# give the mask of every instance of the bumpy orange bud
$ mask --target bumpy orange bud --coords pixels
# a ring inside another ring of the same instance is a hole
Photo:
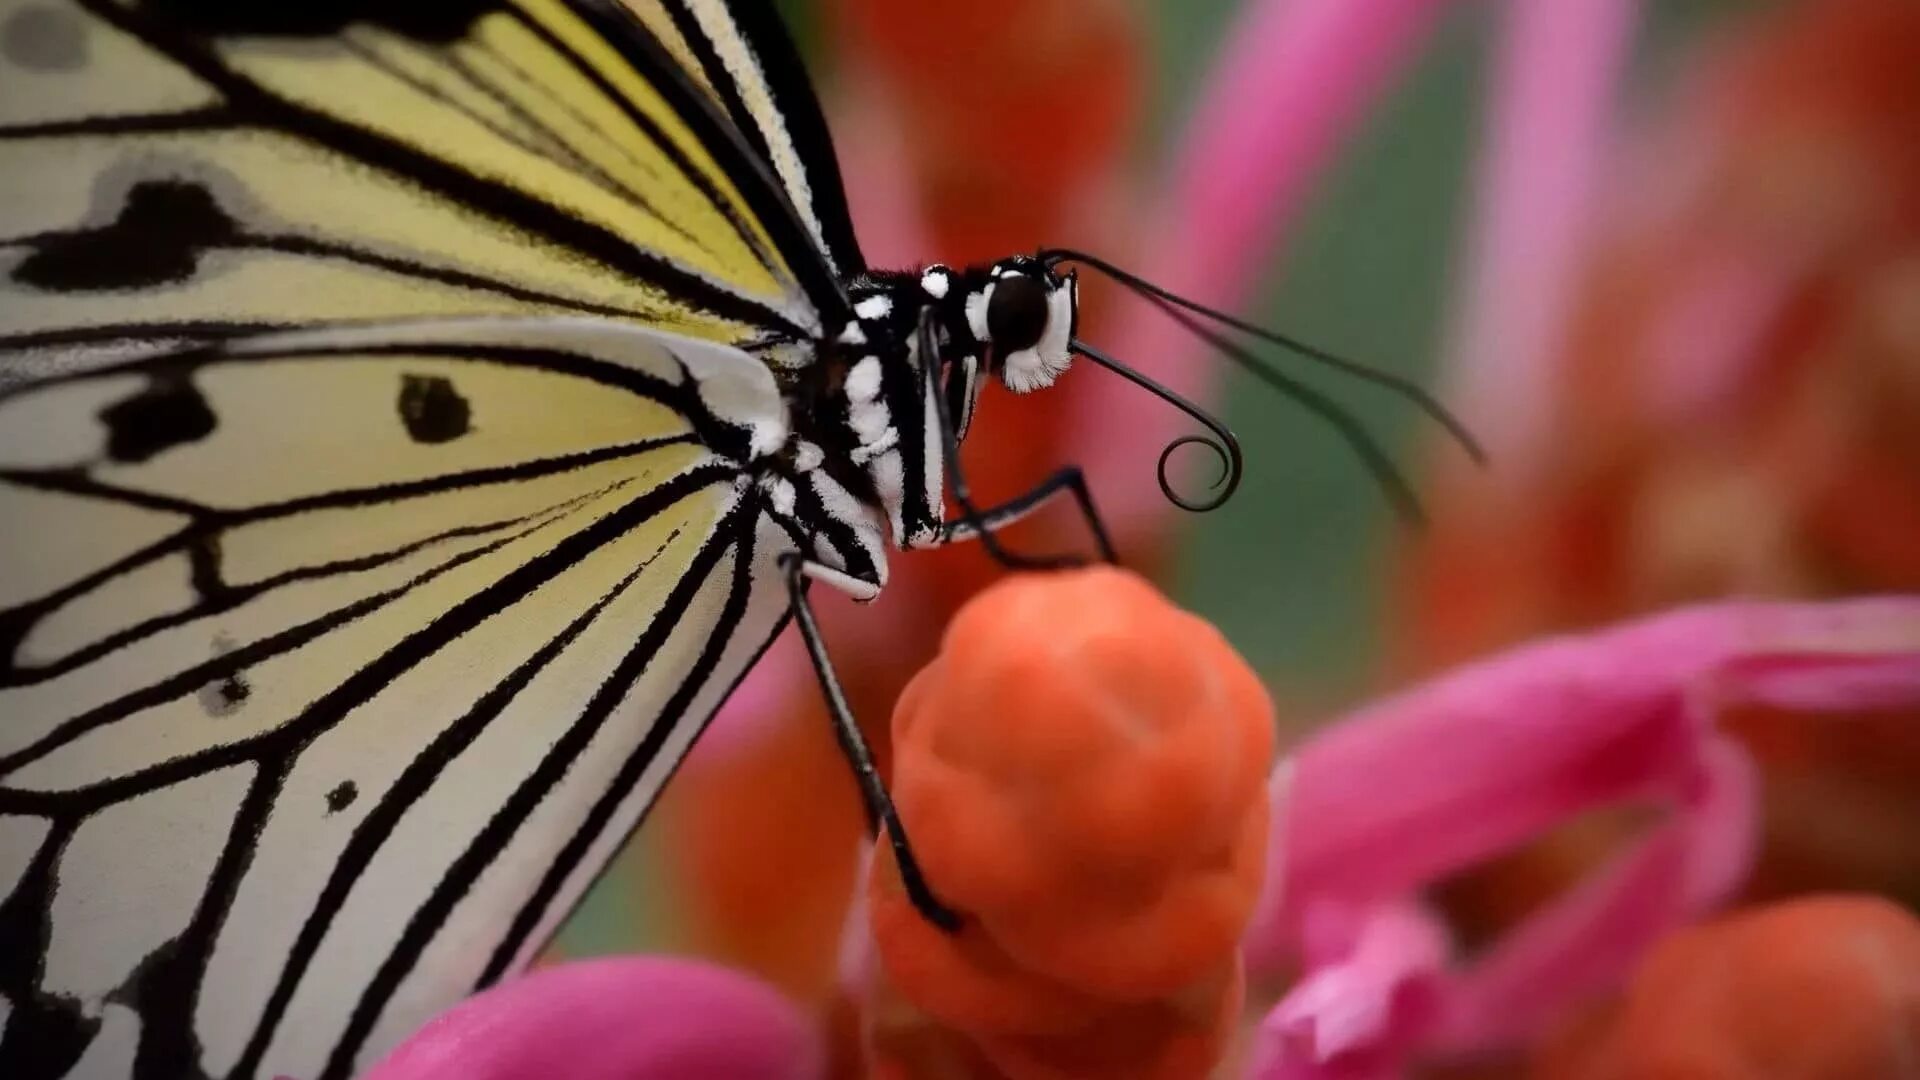
[[[1238,941],[1261,886],[1268,812],[1264,786],[1274,742],[1271,703],[1255,675],[1209,624],[1176,608],[1138,576],[1102,566],[1068,573],[1017,576],[982,593],[957,614],[938,657],[909,684],[895,711],[893,791],[921,864],[941,898],[967,917],[960,934],[949,936],[925,922],[904,897],[892,857],[882,854],[870,880],[871,925],[882,961],[867,1013],[870,1041],[881,1075],[1176,1077],[1201,1075],[1220,1054],[1242,999]]]

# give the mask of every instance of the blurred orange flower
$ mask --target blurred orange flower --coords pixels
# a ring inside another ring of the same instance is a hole
[[[1920,920],[1893,903],[1873,897],[1825,896],[1774,904],[1675,934],[1645,961],[1620,1006],[1591,1022],[1540,1057],[1534,1075],[1542,1080],[1620,1080],[1648,1076],[1687,1077],[1693,1080],[1758,1080],[1783,1077],[1818,1080],[1913,1076],[1920,1071]]]

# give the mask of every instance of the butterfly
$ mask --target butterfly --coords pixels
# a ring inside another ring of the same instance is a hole
[[[769,6],[744,0],[0,0],[0,657],[0,1076],[347,1078],[442,1007],[525,966],[643,815],[706,720],[790,618],[799,625],[874,817],[886,824],[918,905],[936,923],[957,921],[923,880],[840,693],[807,597],[812,583],[869,599],[886,585],[888,551],[977,538],[1008,565],[1057,565],[1005,549],[994,531],[1056,499],[1074,503],[1103,557],[1113,552],[1077,469],[999,507],[974,502],[955,455],[986,383],[1039,391],[1083,356],[1161,394],[1206,425],[1229,470],[1215,498],[1197,501],[1163,490],[1191,509],[1218,505],[1239,478],[1240,450],[1222,424],[1078,338],[1077,265],[1114,276],[1243,361],[1247,350],[1196,319],[1295,344],[1168,293],[1092,255],[1055,249],[968,268],[869,269],[856,242],[824,119],[791,42]]]

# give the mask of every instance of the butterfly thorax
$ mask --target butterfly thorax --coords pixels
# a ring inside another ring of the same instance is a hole
[[[824,346],[815,381],[796,404],[797,430],[821,448],[822,468],[885,521],[894,545],[902,549],[939,544],[945,520],[947,445],[941,414],[956,443],[968,433],[980,388],[990,375],[1020,393],[1047,387],[1066,369],[1077,316],[1077,285],[1072,274],[1060,275],[1038,259],[1022,256],[960,269],[935,264],[913,271],[869,271],[847,285],[853,315]]]

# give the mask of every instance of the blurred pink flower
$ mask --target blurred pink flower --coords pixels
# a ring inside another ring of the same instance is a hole
[[[1752,768],[1743,749],[1715,727],[1723,709],[1753,703],[1844,713],[1909,706],[1920,700],[1920,597],[1808,604],[1728,603],[1689,609],[1595,634],[1538,643],[1466,668],[1359,712],[1302,745],[1275,774],[1273,792],[1280,820],[1269,855],[1268,894],[1246,940],[1248,971],[1273,973],[1303,962],[1305,975],[1263,1024],[1261,1077],[1267,1080],[1346,1080],[1391,1075],[1417,1054],[1462,1055],[1512,1045],[1584,995],[1614,985],[1658,938],[1711,908],[1739,884],[1748,866],[1756,819]],[[1452,956],[1445,925],[1418,902],[1418,891],[1586,812],[1619,804],[1664,807],[1667,818],[1570,893],[1526,920],[1471,964]]]
[[[575,961],[541,969],[475,996],[434,1019],[364,1075],[361,1080],[577,1080],[682,1080],[691,1076],[729,1080],[814,1080],[825,1075],[825,1050],[810,1018],[770,987],[744,975],[701,962],[648,957]]]

